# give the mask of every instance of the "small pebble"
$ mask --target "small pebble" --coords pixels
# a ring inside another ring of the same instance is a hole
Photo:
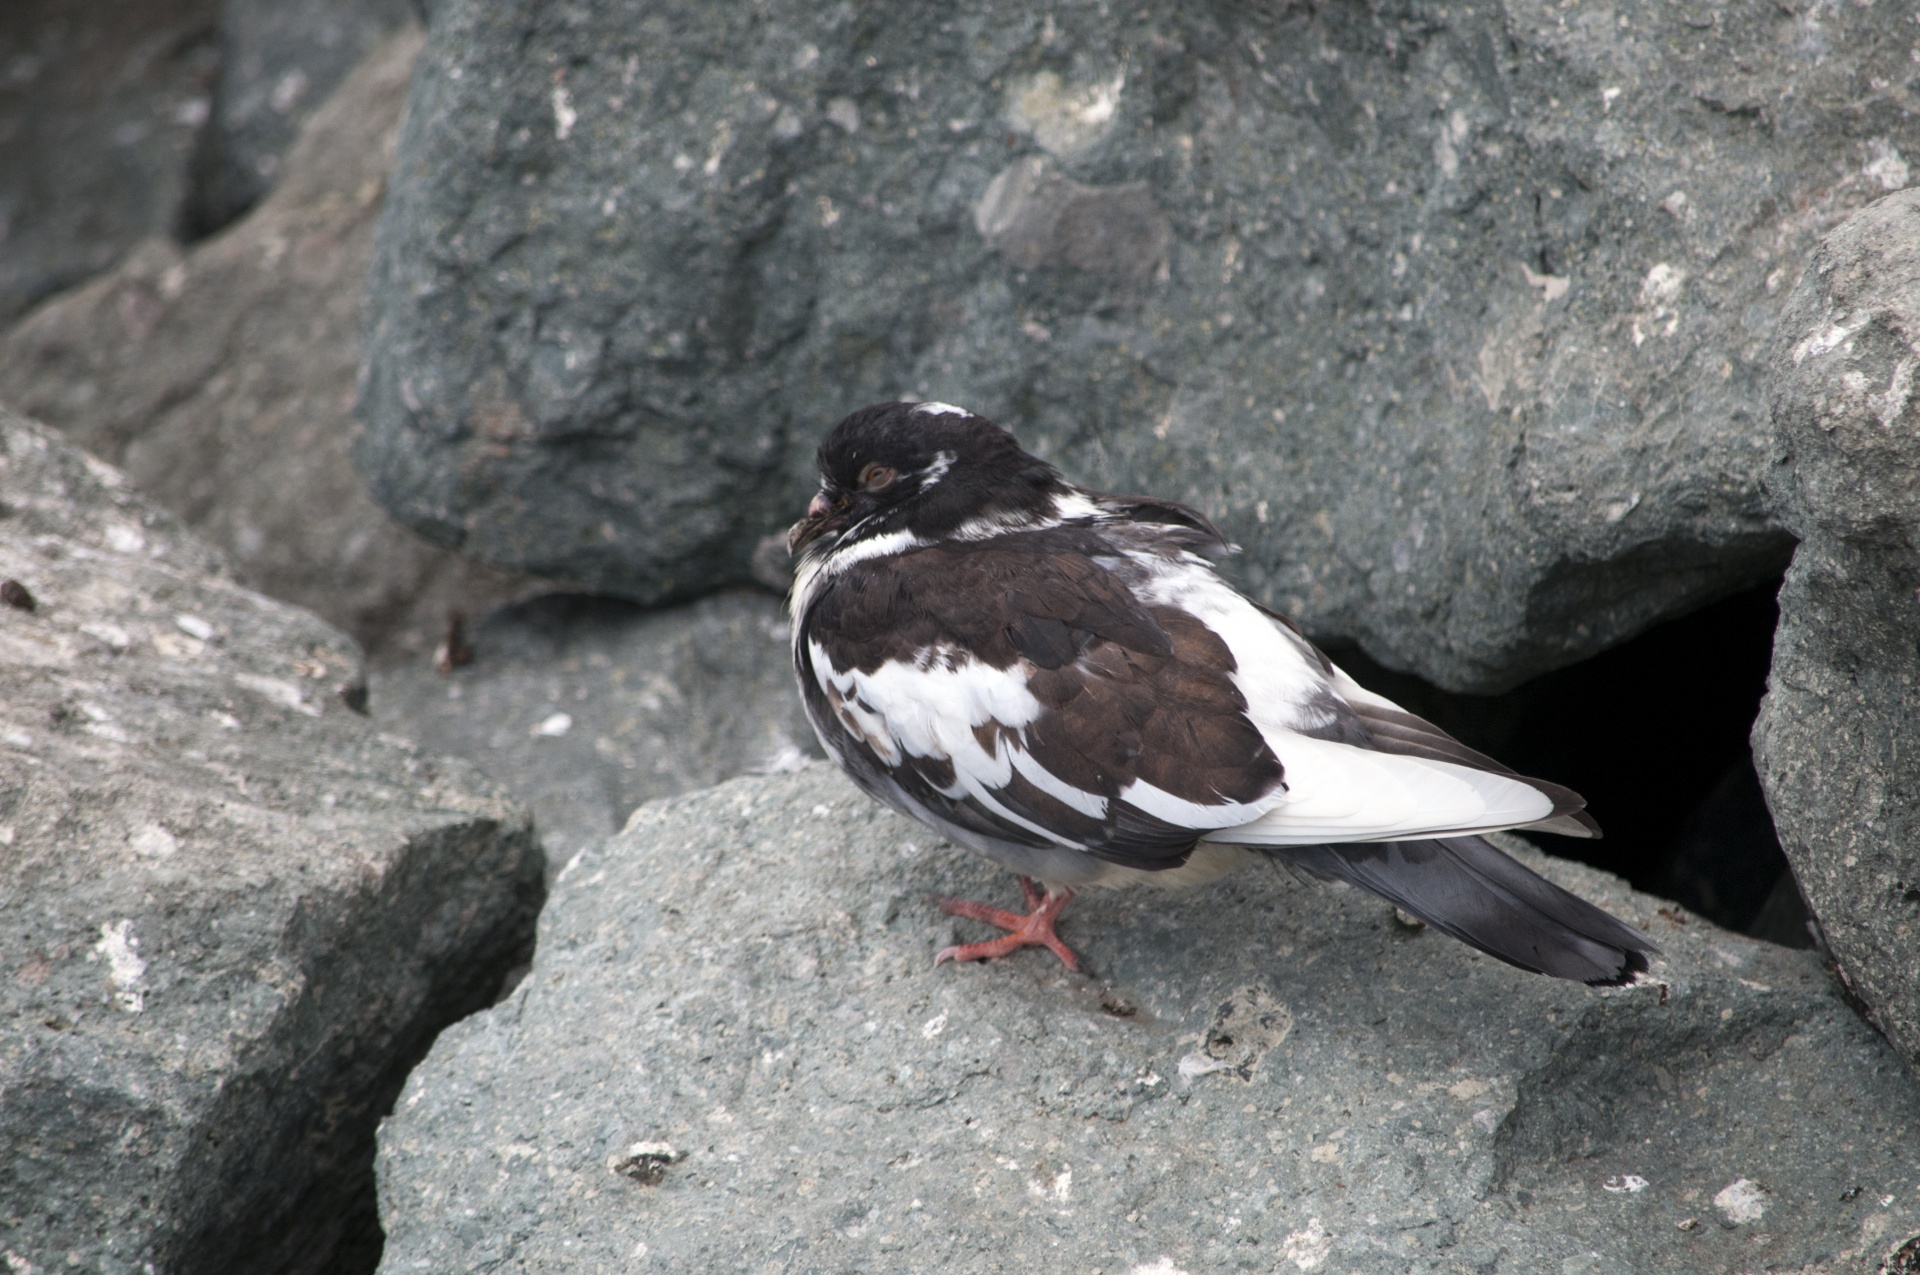
[[[36,610],[37,603],[30,591],[17,580],[10,578],[0,582],[0,601],[13,608],[30,613]]]
[[[664,1178],[668,1167],[684,1155],[666,1142],[636,1142],[627,1148],[624,1154],[608,1158],[608,1167],[610,1171],[647,1186],[658,1185]]]

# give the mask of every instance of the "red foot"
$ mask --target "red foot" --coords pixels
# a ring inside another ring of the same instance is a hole
[[[1007,955],[1025,946],[1045,946],[1053,952],[1070,971],[1079,972],[1076,955],[1059,939],[1054,930],[1054,921],[1074,895],[1070,889],[1052,895],[1025,876],[1019,878],[1030,912],[1026,915],[1015,914],[972,901],[936,896],[934,900],[943,912],[981,921],[1009,931],[1005,937],[981,943],[950,946],[936,954],[935,966],[949,959],[959,961],[992,959]]]

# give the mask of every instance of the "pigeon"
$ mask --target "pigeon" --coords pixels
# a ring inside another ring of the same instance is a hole
[[[1600,834],[1580,795],[1554,783],[1523,777],[1354,681],[1286,619],[1238,592],[1215,568],[1234,549],[1203,514],[1175,501],[1079,488],[985,417],[943,402],[884,402],[853,411],[819,446],[820,489],[786,538],[795,565],[789,601],[793,661],[806,712],[825,751],[867,795],[1018,874],[1028,909],[1023,915],[960,899],[940,900],[944,910],[1007,930],[999,939],[944,948],[934,962],[988,959],[1043,945],[1074,971],[1080,963],[1054,926],[1074,892],[1091,886],[1198,885],[1265,857],[1370,891],[1436,929],[1518,968],[1601,986],[1630,983],[1658,949],[1645,935],[1511,859],[1479,834],[1521,828],[1584,838]]]

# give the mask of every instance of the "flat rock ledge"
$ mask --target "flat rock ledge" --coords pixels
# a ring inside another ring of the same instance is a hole
[[[130,488],[122,475],[23,417],[0,411],[0,759],[0,1263],[11,1275],[71,1270],[154,1275],[371,1270],[380,1251],[371,1172],[374,1124],[441,1026],[494,1000],[513,967],[526,961],[543,892],[543,858],[528,817],[467,764],[433,759],[382,735],[350,705],[365,693],[353,642],[311,615],[233,584],[218,556]]]
[[[1432,932],[1404,929],[1385,904],[1344,888],[1259,869],[1196,893],[1090,893],[1070,910],[1063,930],[1096,975],[1072,976],[1039,951],[989,965],[931,967],[937,947],[983,928],[936,912],[929,891],[1013,903],[1012,879],[866,800],[825,764],[654,803],[563,872],[544,914],[534,970],[507,1000],[443,1033],[379,1134],[385,1271],[1072,1271],[1132,1275],[1214,1272],[1645,1272],[1869,1270],[1920,1231],[1920,1092],[1892,1049],[1844,1004],[1817,957],[1728,934],[1597,873],[1519,848],[1529,863],[1650,931],[1666,949],[1645,986],[1603,992],[1519,973]]]

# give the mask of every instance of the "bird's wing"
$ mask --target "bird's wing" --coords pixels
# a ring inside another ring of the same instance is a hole
[[[1300,737],[1275,745],[1288,769],[1289,795],[1259,820],[1210,838],[1249,845],[1285,846],[1335,842],[1407,840],[1523,827],[1591,838],[1599,827],[1584,811],[1584,798],[1560,785],[1523,776],[1452,738],[1439,728],[1361,686],[1277,615],[1255,607],[1269,623],[1264,632],[1246,625],[1245,645],[1278,641],[1309,657],[1326,679],[1325,723],[1291,728]],[[1232,599],[1214,598],[1209,605],[1230,612]]]
[[[1282,846],[1342,842],[1407,840],[1525,827],[1553,817],[1553,801],[1526,781],[1443,761],[1388,753],[1299,735],[1284,746],[1288,790],[1285,798],[1253,821],[1209,835],[1208,839],[1250,846]]]
[[[1358,685],[1345,671],[1329,663],[1336,690],[1364,724],[1376,750],[1464,766],[1475,770],[1520,780],[1545,795],[1554,805],[1549,816],[1523,827],[1581,838],[1597,838],[1602,834],[1598,823],[1584,810],[1585,799],[1569,788],[1544,780],[1524,776],[1463,744],[1438,727],[1387,699]]]
[[[856,773],[876,773],[930,813],[970,833],[1024,845],[1073,847],[1112,862],[1151,868],[1182,863],[1201,832],[1248,823],[1284,796],[1281,764],[1248,714],[1227,644],[1194,616],[1139,596],[1126,578],[1124,555],[1087,528],[1062,527],[926,548],[857,564],[836,578],[804,615],[798,651],[803,691],[823,740]]]

